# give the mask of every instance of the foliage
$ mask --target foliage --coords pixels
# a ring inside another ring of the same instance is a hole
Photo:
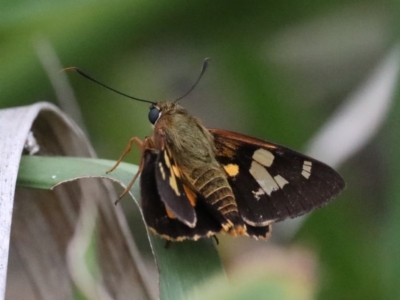
[[[19,1],[2,3],[0,14],[0,31],[2,39],[0,50],[0,107],[5,108],[44,100],[57,103],[75,118],[80,118],[60,101],[59,92],[72,86],[90,138],[99,157],[116,160],[131,136],[143,137],[151,133],[147,118],[147,107],[115,95],[73,74],[68,74],[68,82],[52,56],[53,50],[63,67],[78,66],[103,82],[134,96],[153,100],[177,98],[187,90],[195,79],[204,57],[212,57],[208,72],[194,92],[181,102],[192,113],[203,120],[206,126],[223,128],[270,140],[300,150],[338,106],[366,77],[396,39],[395,20],[399,17],[392,1],[299,1],[245,3],[241,1],[177,1],[170,2],[142,1]],[[281,242],[283,238],[276,234],[279,246],[285,249],[301,245],[315,254],[317,265],[314,275],[315,285],[311,285],[317,299],[392,299],[400,293],[397,283],[399,258],[396,251],[399,238],[397,233],[398,207],[398,146],[397,105],[389,117],[389,121],[368,146],[339,168],[349,186],[336,202],[310,216],[292,239]],[[223,238],[219,251],[231,277],[235,277],[239,269],[230,267],[245,257],[238,248],[252,253],[253,249],[265,248],[263,243],[254,244],[245,240],[231,240]],[[127,161],[137,163],[139,153],[135,150]]]

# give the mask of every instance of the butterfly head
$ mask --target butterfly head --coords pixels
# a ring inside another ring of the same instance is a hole
[[[153,103],[150,107],[149,113],[148,116],[149,120],[152,125],[156,125],[156,124],[162,116],[167,116],[176,113],[186,114],[186,110],[181,106],[175,102],[159,102],[157,103]]]

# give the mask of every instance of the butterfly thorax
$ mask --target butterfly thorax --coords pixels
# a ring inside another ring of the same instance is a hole
[[[207,164],[211,164],[218,165],[215,156],[215,149],[212,136],[207,129],[202,126],[199,120],[193,117],[183,108],[177,104],[169,102],[156,103],[160,110],[161,115],[155,125],[153,138],[156,144],[162,149],[165,147],[173,156],[176,162],[183,170],[188,171],[194,168]]]
[[[169,102],[161,102],[156,105],[160,110],[161,114],[155,125],[153,139],[156,145],[162,150],[166,150],[173,160],[181,174],[182,181],[197,193],[203,196],[208,203],[216,208],[228,220],[235,219],[238,213],[234,195],[232,190],[228,182],[225,171],[221,167],[215,157],[215,149],[213,137],[209,131],[201,124],[199,120],[190,115],[184,108],[177,104]]]

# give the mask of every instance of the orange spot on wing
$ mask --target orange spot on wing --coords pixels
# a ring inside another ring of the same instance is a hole
[[[181,175],[180,174],[179,168],[175,165],[172,165],[171,167],[173,172],[176,177],[180,178]]]
[[[223,165],[223,167],[228,175],[231,177],[235,177],[239,172],[239,166],[235,164],[226,164],[228,165]]]
[[[233,236],[248,236],[247,230],[245,225],[238,225],[233,228],[230,228],[228,232],[227,233]]]
[[[185,185],[183,185],[184,189],[185,192],[189,200],[191,205],[194,207],[196,204],[196,196],[194,192],[188,187]]]
[[[166,209],[167,216],[172,219],[176,219],[176,217],[170,209],[167,208],[169,207],[165,207]]]

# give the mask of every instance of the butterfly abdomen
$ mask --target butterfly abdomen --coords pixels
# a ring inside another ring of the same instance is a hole
[[[237,215],[238,211],[234,195],[232,190],[222,170],[217,168],[212,168],[208,167],[206,168],[199,168],[195,169],[192,173],[193,185],[197,192],[203,196],[206,202],[221,213],[227,220],[231,219],[230,215]]]

